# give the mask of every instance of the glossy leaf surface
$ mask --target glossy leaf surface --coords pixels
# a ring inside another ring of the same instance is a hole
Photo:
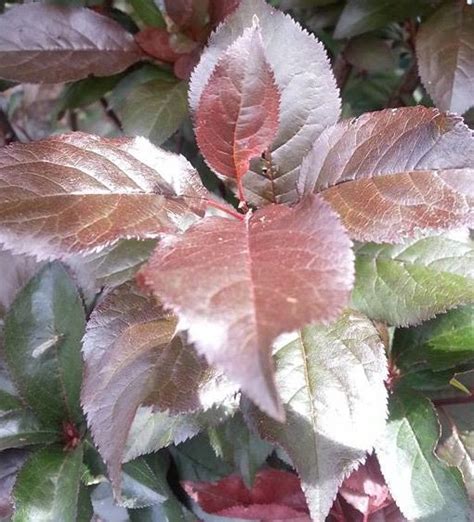
[[[132,36],[116,22],[89,9],[33,3],[35,4],[17,6],[0,16],[0,77],[20,82],[41,83],[57,83],[82,79],[90,75],[101,76],[109,76],[124,70],[141,58],[141,53]]]
[[[339,487],[346,476],[362,462],[382,432],[385,424],[387,394],[384,384],[386,373],[386,362],[383,344],[376,330],[367,318],[354,312],[346,312],[339,320],[326,327],[308,326],[276,348],[275,353],[277,382],[286,412],[286,424],[280,424],[253,409],[250,415],[252,423],[263,438],[285,449],[300,476],[310,511],[314,520],[323,520],[328,514]]]
[[[192,227],[183,235],[159,244],[149,263],[139,273],[141,282],[163,300],[163,305],[177,312],[180,328],[188,330],[189,338],[210,363],[222,369],[262,409],[276,418],[283,419],[283,413],[274,381],[271,354],[271,344],[279,334],[296,329],[312,321],[326,322],[337,317],[347,302],[352,283],[352,256],[351,245],[336,217],[318,197],[310,196],[296,207],[270,206],[247,216],[242,221],[219,218],[209,218]]]

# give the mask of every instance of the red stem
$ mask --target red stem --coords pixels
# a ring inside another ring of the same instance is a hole
[[[244,216],[236,211],[233,210],[224,205],[217,202],[213,200],[206,200],[207,205],[211,207],[213,207],[222,211],[242,221],[244,220]]]
[[[438,407],[446,405],[450,405],[463,404],[473,403],[474,399],[473,390],[470,390],[471,395],[467,396],[442,399],[436,399],[432,401],[434,405]]]

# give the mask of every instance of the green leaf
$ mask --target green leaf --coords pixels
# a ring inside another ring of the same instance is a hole
[[[35,276],[19,294],[6,317],[5,324],[5,353],[9,369],[20,393],[44,425],[56,426],[66,420],[81,422],[81,413],[79,398],[82,375],[82,362],[80,348],[85,325],[85,318],[81,299],[73,283],[64,268],[57,262],[48,265]]]
[[[3,390],[0,390],[0,412],[16,410],[20,409],[24,406],[19,398]]]
[[[387,393],[384,384],[386,373],[386,361],[384,347],[376,329],[367,318],[355,312],[347,311],[337,321],[326,327],[308,326],[276,347],[274,354],[277,382],[286,411],[286,422],[281,424],[265,416],[255,408],[250,410],[249,418],[255,428],[263,438],[282,447],[291,459],[300,477],[313,520],[324,520],[328,514],[342,480],[365,459],[366,452],[371,450],[377,438],[383,431],[385,422]]]
[[[178,500],[173,497],[158,505],[143,509],[131,510],[129,514],[131,522],[198,522],[198,518],[182,506]]]
[[[199,435],[174,447],[169,448],[179,472],[180,480],[187,480],[195,482],[213,482],[225,477],[235,472],[235,467],[216,455],[208,435],[204,433],[200,433]]]
[[[470,500],[474,503],[474,432],[464,433],[459,433],[454,427],[451,434],[437,449],[437,455],[449,465],[458,467],[462,474]]]
[[[474,242],[460,242],[438,236],[412,241],[396,246],[366,244],[356,250],[356,281],[352,297],[353,305],[372,319],[386,322],[391,325],[402,326],[419,323],[451,308],[471,302],[474,298]]]
[[[85,107],[100,100],[106,94],[112,90],[124,76],[124,74],[117,74],[117,75],[102,77],[93,77],[84,79],[71,84],[66,87],[58,103],[59,110],[73,109]]]
[[[158,478],[155,474],[150,466],[145,459],[141,458],[127,463],[123,466],[121,499],[120,504],[128,508],[142,508],[147,507],[164,502],[167,498],[169,493],[169,488],[162,476]]]
[[[380,28],[392,22],[402,21],[406,18],[418,16],[425,14],[432,8],[433,1],[428,0],[349,0],[340,18],[335,30],[335,38],[347,38]]]
[[[225,422],[208,430],[209,439],[216,455],[233,466],[236,471],[240,474],[248,486],[252,485],[256,473],[264,463],[273,450],[273,446],[250,431],[238,413]]]
[[[161,12],[153,0],[129,0],[135,13],[141,20],[146,26],[153,27],[159,27],[163,28],[166,27],[166,23]]]
[[[156,246],[156,240],[131,240],[123,240],[112,246],[101,250],[80,256],[75,256],[67,260],[68,265],[72,267],[80,283],[80,287],[91,288],[96,291],[104,287],[116,287],[132,279],[138,269],[149,257]]]
[[[474,305],[469,305],[449,312],[439,316],[415,328],[397,329],[394,336],[392,353],[398,367],[409,370],[414,364],[425,363],[433,370],[438,371],[456,367],[461,364],[466,364],[474,359]]]
[[[47,428],[41,426],[38,420],[30,411],[24,410],[17,410],[4,413],[0,415],[0,451],[9,448],[16,448],[36,444],[49,444],[59,439],[59,432],[55,430]]]
[[[126,134],[145,136],[156,145],[160,145],[176,132],[187,115],[187,82],[173,82],[160,79],[155,79],[137,86],[131,90],[124,104],[120,110],[121,118]]]
[[[404,515],[409,520],[423,519],[432,522],[444,522],[451,520],[459,522],[468,520],[468,503],[461,475],[458,469],[448,467],[435,456],[434,450],[439,438],[440,428],[435,412],[429,400],[417,394],[400,390],[390,398],[390,412],[385,431],[378,441],[376,449],[382,472],[390,489],[391,494]]]
[[[65,451],[59,447],[51,446],[41,450],[31,456],[20,471],[18,475],[13,494],[15,501],[16,510],[12,522],[50,522],[54,521],[69,522],[76,522],[78,496],[80,484],[82,457],[83,450],[81,446],[71,452]]]
[[[152,407],[143,407],[139,408],[129,432],[124,455],[124,461],[128,461],[142,455],[157,451],[172,444],[178,444],[196,435],[201,431],[218,424],[234,413],[237,407],[237,401],[232,399],[218,407],[214,407],[206,411],[192,413],[173,415],[166,412],[153,412]]]
[[[85,485],[81,484],[79,490],[77,506],[77,516],[75,522],[91,522],[93,515],[93,508],[89,491]]]

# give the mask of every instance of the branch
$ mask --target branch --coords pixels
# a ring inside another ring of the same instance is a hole
[[[0,135],[3,135],[4,139],[5,145],[7,145],[15,141],[20,141],[5,112],[0,108]]]
[[[123,126],[121,121],[117,114],[115,112],[110,106],[108,102],[105,97],[100,98],[100,102],[103,108],[105,113],[118,129],[122,132],[123,130]]]

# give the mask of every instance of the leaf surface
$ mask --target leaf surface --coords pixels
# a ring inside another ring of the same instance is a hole
[[[85,326],[85,315],[80,295],[66,271],[58,262],[45,266],[27,285],[18,295],[5,320],[5,354],[10,372],[21,395],[45,426],[59,427],[66,420],[80,422],[82,418],[79,397],[82,375],[82,364],[80,346]]]
[[[13,494],[16,509],[13,518],[13,522],[49,522],[53,521],[76,522],[77,506],[82,467],[82,445],[73,451],[65,451],[61,448],[54,446],[42,449],[31,455],[18,474]]]
[[[386,361],[384,347],[376,330],[368,319],[357,313],[348,311],[337,321],[326,327],[307,326],[275,348],[276,378],[286,412],[286,424],[281,424],[263,415],[254,408],[250,411],[250,421],[263,438],[282,447],[287,453],[299,474],[313,520],[324,520],[328,514],[339,487],[346,476],[364,460],[385,427],[387,393],[384,384],[386,373]]]
[[[17,473],[27,458],[28,452],[24,450],[17,450],[15,449],[2,452],[2,457],[0,461],[0,517],[3,519],[8,520],[13,513],[13,500],[11,496]]]
[[[335,37],[339,39],[351,37],[377,29],[396,21],[401,21],[407,18],[415,17],[423,14],[429,11],[432,3],[425,0],[399,0],[395,3],[390,0],[349,0],[346,5],[340,17],[335,30]]]
[[[448,312],[418,326],[414,328],[396,329],[393,341],[392,352],[397,361],[398,366],[408,369],[418,362],[426,362],[430,368],[436,371],[444,370],[462,364],[469,364],[474,358],[474,305],[469,305]]]
[[[176,132],[184,120],[187,114],[187,86],[185,82],[173,82],[156,79],[142,84],[131,90],[120,112],[125,132],[129,135],[137,135],[147,137],[153,144],[160,145]]]
[[[346,120],[324,132],[316,142],[303,164],[299,184],[301,192],[322,192],[324,197],[339,215],[353,238],[360,241],[401,242],[404,237],[413,237],[420,234],[472,225],[474,220],[474,138],[470,129],[457,116],[442,114],[434,109],[416,107],[388,110],[366,114],[356,120]]]
[[[283,413],[274,380],[271,344],[279,334],[293,330],[313,321],[325,322],[336,318],[346,304],[353,280],[351,245],[337,219],[325,203],[315,196],[310,196],[293,209],[275,205],[250,214],[242,221],[211,217],[192,227],[183,235],[159,244],[149,263],[139,273],[141,282],[163,300],[163,305],[174,310],[179,318],[179,328],[188,330],[189,338],[210,363],[221,369],[262,409],[276,418],[282,419]]]
[[[120,72],[141,59],[141,53],[132,36],[116,22],[89,9],[35,3],[30,5],[15,6],[0,16],[0,77],[20,82],[41,83],[58,83],[83,79],[90,75],[101,76],[109,76]]]
[[[248,200],[260,206],[273,202],[291,202],[299,199],[296,189],[299,168],[302,160],[309,151],[312,144],[324,128],[335,123],[339,117],[340,103],[337,87],[323,46],[289,17],[271,7],[263,0],[241,0],[239,6],[224,22],[210,39],[208,46],[192,76],[190,88],[190,104],[192,112],[196,115],[202,95],[218,62],[229,47],[253,24],[255,15],[258,19],[265,56],[274,75],[280,94],[280,105],[278,133],[270,147],[271,169],[259,160],[252,161],[251,172],[244,177],[245,194]]]
[[[265,57],[261,33],[257,24],[243,33],[220,57],[201,95],[195,116],[196,139],[200,149],[210,166],[220,175],[236,179],[240,190],[241,180],[249,169],[251,159],[263,153],[272,142],[278,129],[280,95],[271,68]],[[245,199],[239,192],[240,199]]]
[[[16,411],[5,412],[0,414],[0,451],[10,448],[17,448],[37,444],[46,444],[54,442],[59,439],[59,434],[58,430],[41,426],[38,420],[30,411],[24,410],[14,410]]]
[[[173,231],[196,218],[195,212],[203,213],[201,198],[204,191],[196,172],[183,157],[156,148],[143,138],[107,139],[81,133],[72,133],[29,144],[16,144],[0,149],[0,241],[13,250],[30,253],[39,258],[64,257],[74,254],[93,251],[109,245],[123,238],[135,238],[144,239],[158,236],[162,231]]]
[[[408,326],[431,318],[435,315],[460,305],[471,302],[474,298],[474,246],[472,240],[466,243],[456,241],[439,236],[412,241],[396,246],[368,244],[356,249],[356,282],[352,297],[353,305],[371,318],[395,326]]]
[[[417,34],[416,45],[417,58],[420,77],[426,89],[437,106],[442,110],[448,110],[462,114],[474,105],[473,94],[474,89],[474,5],[470,5],[466,2],[454,1],[445,4],[421,26]]]
[[[391,396],[389,419],[384,432],[378,441],[376,449],[381,469],[394,499],[404,515],[410,520],[423,519],[433,522],[443,522],[449,519],[464,522],[468,522],[468,503],[466,493],[459,470],[447,466],[435,456],[434,449],[439,437],[440,429],[435,412],[429,400],[414,393],[400,391]]]
[[[96,307],[89,321],[83,343],[85,370],[81,400],[95,441],[108,468],[112,482],[117,486],[119,480],[122,456],[129,430],[139,405],[144,402],[156,405],[159,409],[174,412],[185,412],[210,407],[221,398],[226,389],[226,383],[188,346],[178,337],[174,337],[176,325],[175,317],[165,312],[152,298],[143,296],[131,283],[119,287]]]
[[[290,520],[294,522],[310,522],[304,494],[301,490],[300,482],[297,476],[287,471],[272,469],[266,469],[259,472],[251,489],[246,486],[241,477],[234,475],[228,476],[216,483],[184,481],[183,486],[188,495],[202,507],[205,512],[235,519],[256,520],[267,522]]]

